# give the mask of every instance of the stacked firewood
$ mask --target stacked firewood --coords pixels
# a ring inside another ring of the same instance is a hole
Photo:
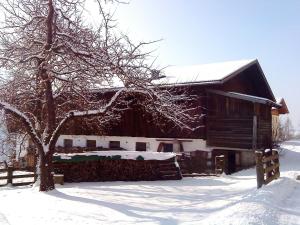
[[[146,160],[148,161],[140,160],[98,160],[94,161],[76,162],[77,163],[70,162],[64,162],[54,163],[55,173],[64,174],[64,178],[66,182],[85,182],[94,181],[92,182],[101,181],[127,181],[150,180],[158,180],[162,179],[160,171],[159,164],[162,161],[156,160]]]

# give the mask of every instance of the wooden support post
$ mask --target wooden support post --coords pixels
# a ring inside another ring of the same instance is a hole
[[[256,166],[257,182],[257,187],[258,189],[261,188],[264,183],[264,171],[262,159],[263,157],[263,153],[260,151],[256,151],[255,154],[256,162]]]
[[[279,164],[279,158],[278,151],[274,151],[273,149],[272,154],[273,155],[277,155],[277,159],[274,160],[275,165],[276,163]],[[278,165],[278,168],[275,169],[275,174],[277,174],[277,175],[276,179],[280,177],[280,169]]]
[[[254,150],[257,149],[257,117],[255,114],[253,117],[253,131],[252,135],[253,133],[252,142],[252,147]]]
[[[221,156],[216,156],[215,159],[215,172],[218,176],[218,174],[222,174],[224,171],[225,163],[225,159],[224,155],[219,155]]]
[[[12,166],[8,166],[7,171],[7,184],[12,184],[13,182],[13,167]]]

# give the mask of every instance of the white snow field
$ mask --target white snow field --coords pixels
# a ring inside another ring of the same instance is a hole
[[[300,141],[291,141],[284,144],[285,150],[280,153],[281,171],[281,178],[258,190],[256,188],[255,169],[245,170],[230,176],[214,177],[186,178],[180,181],[127,182],[74,183],[57,186],[57,190],[46,193],[39,193],[37,188],[25,187],[20,188],[8,187],[0,188],[0,225],[68,225],[127,224],[158,224],[163,225],[172,224],[230,224],[235,225],[260,224],[277,225],[300,224],[300,182],[295,179],[300,173]]]

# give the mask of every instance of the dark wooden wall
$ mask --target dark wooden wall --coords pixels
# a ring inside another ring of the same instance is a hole
[[[151,113],[146,111],[142,104],[132,104],[130,109],[124,111],[119,115],[120,119],[107,124],[102,127],[97,127],[97,119],[93,122],[89,121],[77,120],[70,123],[63,132],[64,134],[87,135],[97,135],[120,136],[140,137],[159,138],[198,138],[205,139],[206,137],[205,121],[206,117],[200,118],[200,114],[206,114],[207,97],[204,88],[198,86],[186,87],[184,91],[196,96],[191,106],[192,107],[198,108],[192,112],[199,118],[196,124],[189,124],[193,127],[200,126],[202,125],[203,127],[193,131],[175,126],[171,121],[163,117],[154,117]]]
[[[269,148],[271,143],[272,128],[271,111],[271,107],[263,104],[254,103],[244,100],[236,99],[214,94],[209,94],[207,124],[207,144],[210,146],[232,148],[241,148],[252,149],[253,145],[253,117],[257,115],[257,148]]]
[[[208,111],[207,124],[207,144],[210,146],[222,147],[241,148],[252,148],[253,110],[253,103],[236,99],[225,97],[220,95],[210,94],[209,97]]]
[[[272,144],[272,123],[271,106],[265,105],[261,105],[261,104],[257,107],[259,107],[258,117],[257,128],[257,147],[258,149],[262,149],[271,148]]]

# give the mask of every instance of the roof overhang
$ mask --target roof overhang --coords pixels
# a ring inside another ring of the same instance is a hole
[[[250,95],[234,92],[226,92],[218,90],[208,90],[209,93],[211,93],[228,97],[232,98],[239,99],[255,103],[258,103],[273,106],[271,107],[280,108],[281,106],[281,105],[269,99],[256,96]]]

